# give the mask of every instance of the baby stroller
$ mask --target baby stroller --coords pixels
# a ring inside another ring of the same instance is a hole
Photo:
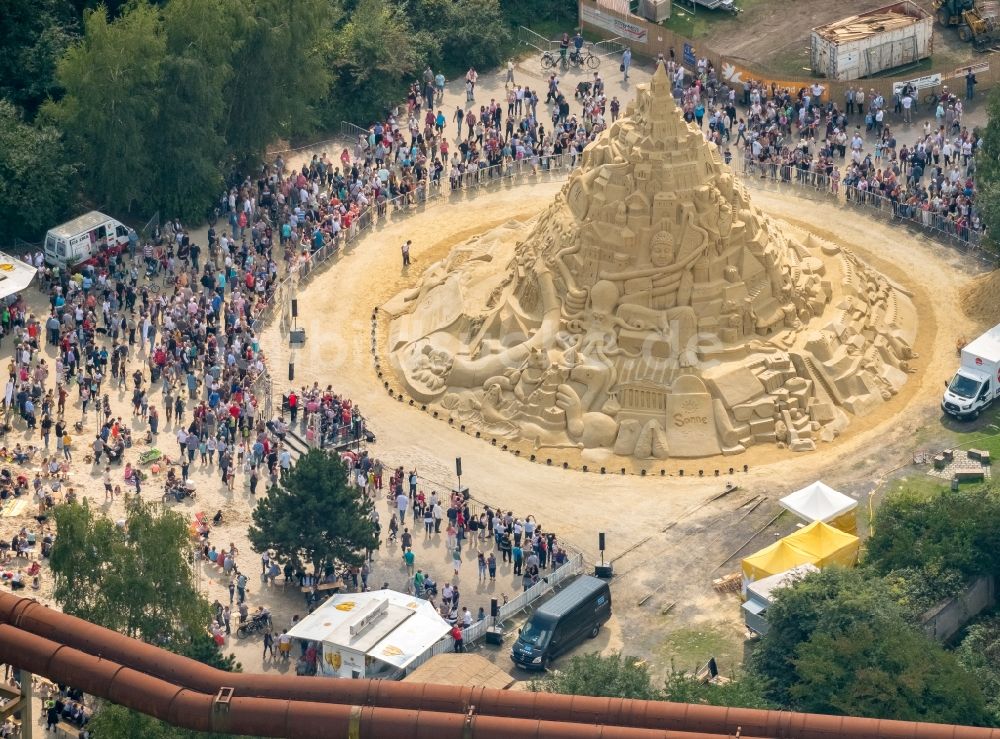
[[[190,480],[186,481],[167,481],[163,498],[165,502],[172,495],[177,502],[183,501],[187,497],[195,498],[195,488],[194,483]]]

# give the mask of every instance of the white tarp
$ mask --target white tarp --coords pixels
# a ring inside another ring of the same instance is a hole
[[[755,596],[760,604],[770,604],[773,600],[772,594],[778,589],[789,586],[811,574],[821,570],[811,563],[805,563],[781,573],[769,576],[749,584],[747,588],[748,596]],[[755,615],[759,615],[759,611],[755,613],[752,609],[747,608]],[[751,601],[743,605],[745,609]]]
[[[858,504],[856,500],[835,490],[822,482],[817,481],[780,499],[779,504],[797,516],[809,522],[820,521],[827,523],[834,520],[856,508]]]
[[[0,299],[5,298],[27,288],[34,277],[37,270],[33,266],[5,253],[0,252]]]

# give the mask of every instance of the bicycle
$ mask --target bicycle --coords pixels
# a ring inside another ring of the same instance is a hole
[[[591,69],[595,69],[600,66],[601,61],[600,57],[592,53],[591,49],[587,48],[586,52],[571,51],[569,55],[569,64],[576,69],[584,65]]]
[[[935,109],[939,102],[944,102],[946,105],[950,103],[954,100],[954,96],[945,87],[940,94],[935,90],[932,91],[923,97],[923,101],[931,110]]]
[[[550,51],[544,51],[542,53],[540,62],[543,69],[547,70],[555,67],[560,64],[560,56]]]

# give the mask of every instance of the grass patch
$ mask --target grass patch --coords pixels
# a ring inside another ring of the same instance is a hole
[[[693,11],[690,2],[681,2],[679,6],[676,2],[671,9],[671,17],[663,21],[661,25],[677,34],[690,39],[706,38],[712,30],[729,30],[740,25],[746,25],[745,21],[741,22],[739,17],[723,10],[712,10],[699,6],[694,6]],[[768,0],[736,0],[736,4],[745,14],[761,7],[766,8]]]
[[[687,11],[682,11],[674,7],[670,18],[661,23],[664,27],[681,36],[691,39],[699,39],[707,36],[712,25],[710,16],[711,11],[693,14]]]
[[[928,500],[937,496],[949,489],[950,485],[939,478],[935,478],[924,474],[915,474],[900,478],[892,483],[888,488],[887,493],[891,495],[905,490],[922,499]],[[859,504],[859,509],[864,508],[864,516],[868,517],[867,500],[863,506]]]
[[[672,664],[675,669],[692,672],[704,665],[711,657],[715,657],[721,671],[725,674],[733,670],[742,663],[743,653],[743,639],[734,629],[707,623],[703,625],[679,629],[670,633],[666,637],[655,649],[662,662]]]
[[[1000,459],[1000,404],[995,403],[975,421],[969,422],[962,422],[949,418],[945,418],[945,433],[940,439],[942,449],[954,446],[963,449],[981,449],[990,451],[992,459]]]

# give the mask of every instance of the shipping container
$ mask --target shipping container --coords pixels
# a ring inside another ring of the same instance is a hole
[[[811,35],[811,67],[815,73],[832,79],[852,80],[874,75],[893,68],[914,64],[932,55],[933,45],[933,17],[910,0],[906,0],[865,13],[848,17],[813,29]]]

